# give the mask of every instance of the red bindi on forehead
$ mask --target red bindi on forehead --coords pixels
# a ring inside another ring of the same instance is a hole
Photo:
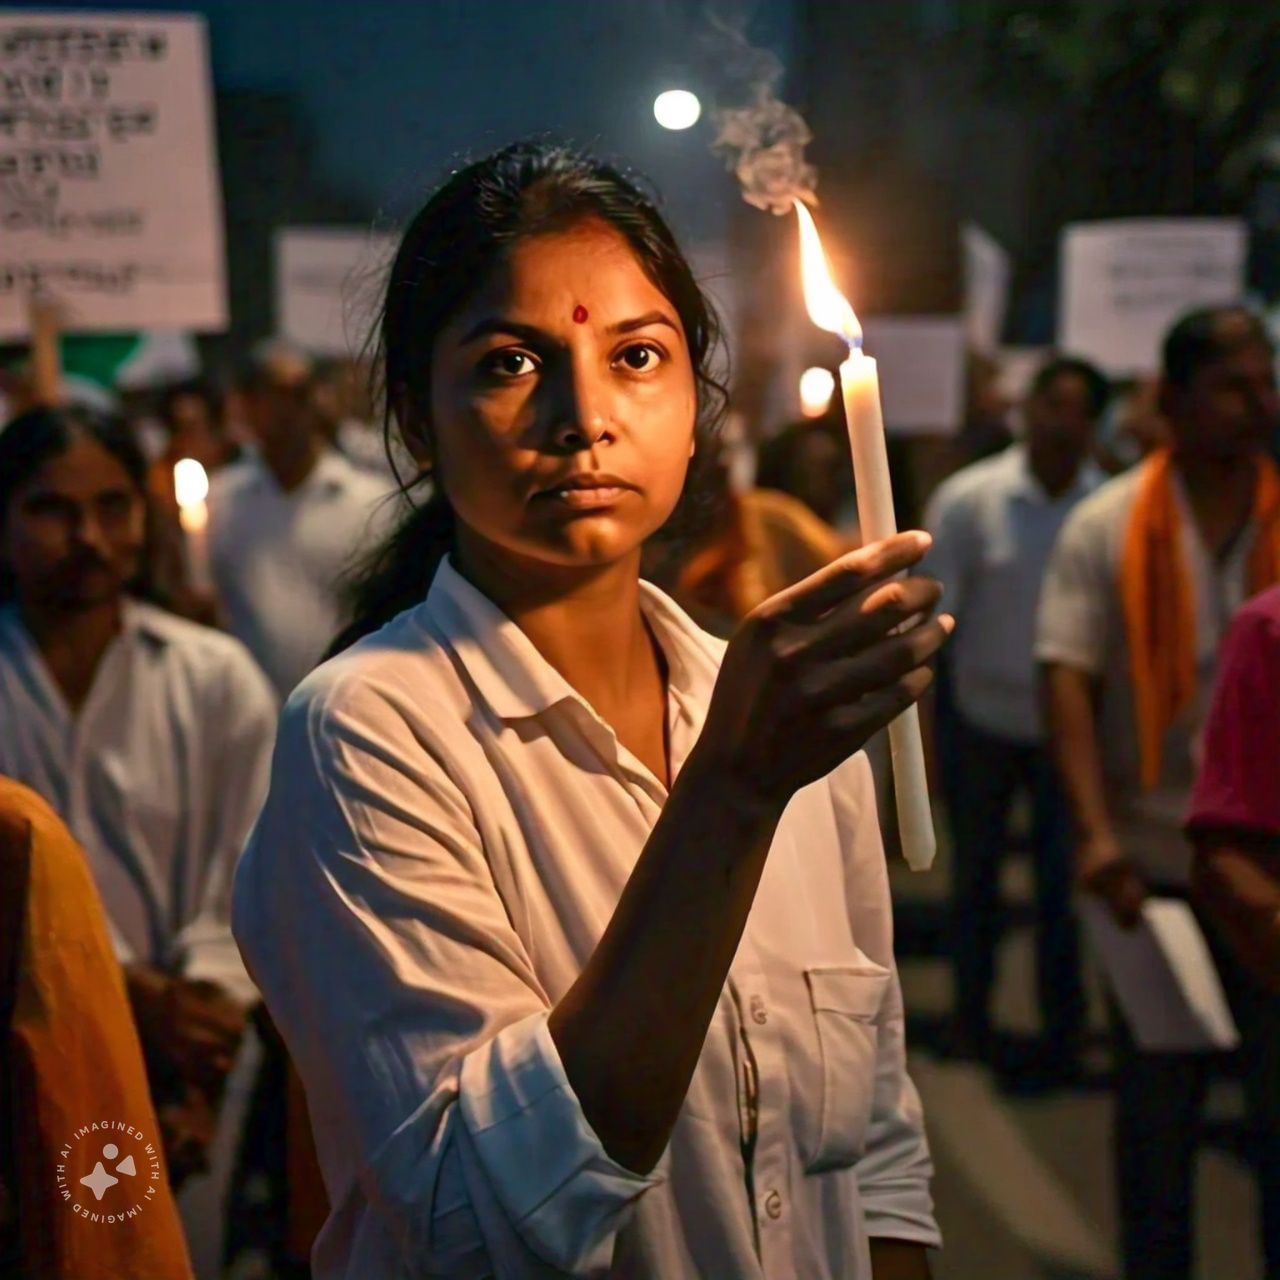
[[[589,314],[587,309],[581,304],[577,304],[572,313],[572,318],[575,323],[581,324],[586,322]]]

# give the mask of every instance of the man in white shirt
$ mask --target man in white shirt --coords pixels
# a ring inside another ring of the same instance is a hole
[[[939,701],[939,737],[946,763],[942,773],[955,852],[952,894],[956,997],[955,1052],[987,1059],[992,1051],[989,1006],[1000,927],[999,873],[1007,848],[1010,810],[1020,793],[1030,799],[1037,916],[1037,973],[1041,1014],[1048,1051],[1044,1068],[1069,1073],[1076,1054],[1083,1014],[1075,924],[1072,916],[1068,821],[1049,754],[1038,701],[1033,646],[1041,581],[1057,534],[1068,514],[1102,479],[1089,454],[1110,391],[1105,377],[1085,361],[1057,357],[1040,368],[1024,407],[1025,439],[954,474],[934,494],[924,521],[935,539],[926,567],[944,586],[944,605],[957,618],[957,631],[947,658],[950,697]]]
[[[128,594],[140,575],[145,527],[145,461],[123,425],[76,409],[40,410],[21,415],[0,438],[0,771],[44,796],[83,846],[125,971],[175,1183],[202,1167],[222,1087],[256,994],[230,936],[229,918],[232,869],[264,797],[274,736],[275,700],[243,646],[220,633],[185,621]]]
[[[286,696],[320,658],[343,621],[341,598],[344,577],[374,543],[396,502],[391,482],[362,471],[326,443],[310,392],[311,364],[302,354],[275,345],[256,355],[243,387],[244,410],[257,446],[253,454],[215,475],[209,498],[209,553],[215,589],[229,629],[254,655],[282,698]]]
[[[1101,488],[1075,511],[1061,533],[1043,588],[1035,654],[1045,669],[1053,745],[1076,823],[1075,874],[1082,890],[1101,898],[1122,925],[1135,926],[1148,892],[1186,897],[1192,856],[1182,828],[1195,775],[1195,757],[1226,625],[1245,597],[1280,578],[1280,477],[1264,450],[1280,409],[1271,344],[1262,323],[1240,307],[1194,311],[1174,325],[1165,341],[1160,408],[1170,427],[1171,445]],[[1115,1153],[1127,1280],[1185,1280],[1192,1272],[1191,1206],[1194,1161],[1212,1059],[1204,1054],[1150,1052],[1140,1047],[1117,1019]],[[1223,948],[1215,957],[1243,1039],[1240,1058],[1254,1139],[1271,1153],[1280,1148],[1275,1081],[1280,1055],[1280,1007]],[[1274,1158],[1259,1166],[1268,1275],[1280,1274],[1280,1177]]]

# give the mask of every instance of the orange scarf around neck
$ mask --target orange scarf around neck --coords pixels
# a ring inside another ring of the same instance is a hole
[[[1129,650],[1142,786],[1150,790],[1160,779],[1164,734],[1196,695],[1196,622],[1193,586],[1181,539],[1181,515],[1175,491],[1172,452],[1161,448],[1143,463],[1122,551],[1119,584]],[[1253,595],[1280,580],[1280,472],[1268,458],[1259,459],[1252,519],[1256,529],[1247,567],[1246,593]]]

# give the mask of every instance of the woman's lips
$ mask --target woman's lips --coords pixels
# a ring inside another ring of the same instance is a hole
[[[572,510],[588,510],[606,508],[617,504],[630,490],[620,486],[603,486],[580,486],[544,491],[537,496],[543,500],[548,500]]]

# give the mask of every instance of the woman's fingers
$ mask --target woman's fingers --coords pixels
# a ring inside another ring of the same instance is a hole
[[[809,678],[806,692],[817,706],[831,706],[864,698],[890,686],[918,668],[924,667],[943,645],[955,626],[949,614],[897,634],[888,635],[849,657],[824,663]]]
[[[815,622],[836,606],[879,582],[887,580],[909,569],[921,559],[931,544],[931,536],[921,531],[911,531],[865,546],[840,557],[800,582],[769,598],[755,612],[755,616],[791,623]]]
[[[832,729],[840,733],[855,734],[863,741],[888,725],[924,695],[934,679],[932,668],[918,666],[890,685],[851,703],[837,706],[829,711],[827,717]]]
[[[877,584],[842,603],[813,625],[808,637],[811,651],[815,657],[836,653],[850,653],[896,630],[907,631],[932,615],[942,595],[942,585],[931,578],[911,577]]]

